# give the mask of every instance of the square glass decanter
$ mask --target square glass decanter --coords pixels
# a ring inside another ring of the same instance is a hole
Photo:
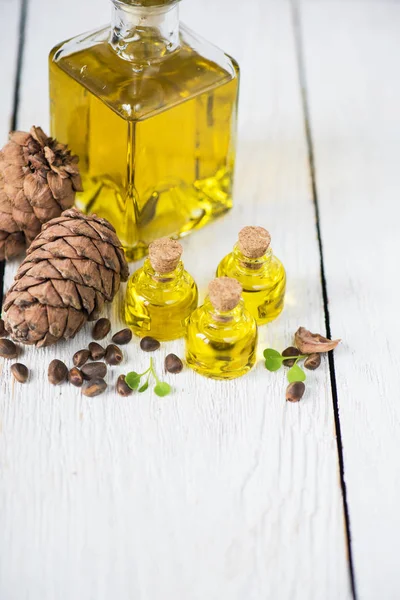
[[[50,54],[51,134],[79,155],[84,191],[78,195],[77,207],[106,218],[114,225],[130,260],[136,260],[145,254],[150,241],[163,236],[181,236],[224,214],[232,205],[232,187],[235,152],[239,67],[233,59],[179,23],[178,2],[174,0],[112,0],[113,14],[111,26],[72,39],[56,46]]]

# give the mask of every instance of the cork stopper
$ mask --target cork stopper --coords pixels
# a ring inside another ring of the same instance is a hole
[[[229,277],[220,277],[210,282],[208,289],[210,301],[215,309],[221,312],[229,311],[235,308],[241,299],[242,287],[237,280]]]
[[[268,231],[262,227],[256,226],[246,226],[240,230],[238,237],[238,246],[243,255],[249,258],[260,258],[266,253],[271,241],[271,237]]]
[[[180,243],[175,240],[165,237],[153,241],[149,246],[149,257],[151,265],[156,273],[169,273],[176,269],[181,257],[183,249]]]

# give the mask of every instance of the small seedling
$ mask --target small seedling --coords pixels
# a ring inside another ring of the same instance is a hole
[[[309,356],[305,354],[290,356],[282,354],[276,350],[268,348],[264,351],[265,366],[268,370],[273,372],[278,370],[281,368],[285,361],[294,361],[292,366],[289,369],[287,373],[287,378],[290,383],[300,381],[305,381],[306,375],[303,369],[297,364],[299,360],[304,360]]]
[[[167,383],[159,380],[155,371],[153,363],[153,358],[150,358],[150,364],[148,369],[144,372],[140,374],[133,371],[129,372],[125,377],[125,382],[132,390],[136,390],[140,393],[144,392],[148,389],[150,377],[153,376],[155,383],[154,390],[155,394],[161,397],[167,396],[172,390],[171,386]],[[141,384],[141,379],[147,375],[145,382]]]

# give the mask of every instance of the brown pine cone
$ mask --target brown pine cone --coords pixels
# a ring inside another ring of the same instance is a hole
[[[62,211],[73,206],[76,191],[82,191],[82,186],[78,168],[78,157],[72,154],[66,146],[45,135],[40,127],[32,127],[29,133],[17,131],[10,133],[10,140],[0,152],[0,260],[10,259],[20,254],[40,232],[42,224],[60,215]]]
[[[27,344],[34,344],[38,347],[47,346],[63,338],[67,339],[75,336],[87,320],[95,320],[101,315],[105,301],[111,302],[119,289],[120,281],[127,281],[129,272],[123,249],[112,225],[107,221],[94,215],[87,216],[75,209],[70,209],[43,226],[42,231],[33,242],[27,252],[27,256],[18,269],[14,282],[6,296],[4,304],[4,315],[5,327],[15,340]]]

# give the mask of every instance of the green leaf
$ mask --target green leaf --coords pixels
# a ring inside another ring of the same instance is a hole
[[[167,395],[171,392],[171,387],[168,383],[164,382],[158,382],[154,388],[154,391],[158,396],[163,397]]]
[[[138,390],[139,393],[143,393],[144,392],[148,389],[149,385],[148,381],[146,381]]]
[[[268,359],[265,361],[265,365],[266,369],[272,372],[276,371],[280,369],[282,365],[282,360],[278,359],[276,359],[270,358],[272,359]]]
[[[264,350],[265,363],[265,367],[270,371],[276,371],[280,369],[282,365],[283,358],[281,354],[277,351],[269,348]]]
[[[125,377],[125,381],[129,387],[133,390],[135,390],[139,387],[141,376],[141,375],[133,371],[128,373]]]
[[[277,351],[273,349],[269,348],[268,348],[264,350],[263,354],[266,360],[267,359],[271,359],[273,358],[278,359],[282,359],[282,354]]]
[[[304,371],[296,364],[292,367],[291,367],[287,373],[287,378],[290,383],[297,382],[301,382],[305,381],[306,377],[306,375]]]

